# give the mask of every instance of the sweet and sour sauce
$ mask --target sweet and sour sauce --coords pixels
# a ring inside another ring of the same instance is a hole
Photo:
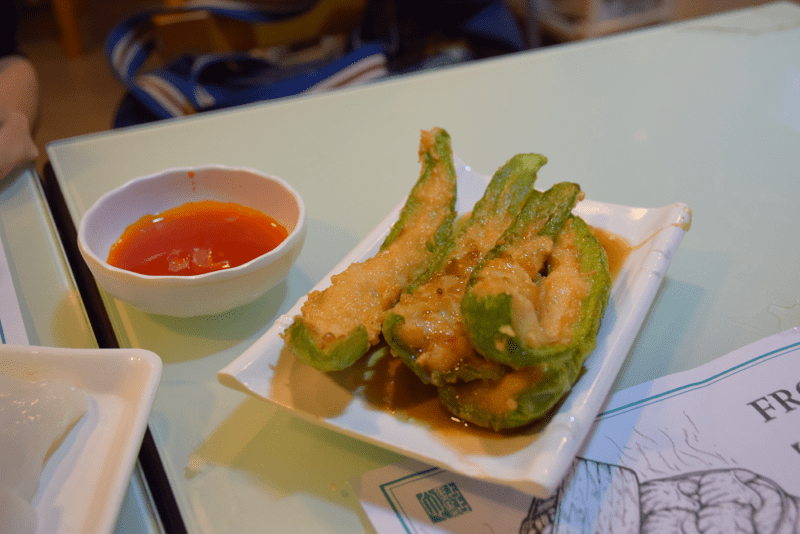
[[[239,204],[213,201],[189,202],[156,215],[146,215],[128,227],[111,247],[107,261],[111,265],[141,274],[157,276],[196,275],[239,266],[277,247],[288,235],[288,231],[272,217],[257,210]]]

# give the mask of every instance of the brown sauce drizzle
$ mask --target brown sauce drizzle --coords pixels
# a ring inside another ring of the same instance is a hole
[[[606,252],[608,258],[609,268],[612,280],[616,280],[618,274],[631,252],[639,246],[631,246],[624,238],[605,230],[590,226],[590,230],[597,239]]]

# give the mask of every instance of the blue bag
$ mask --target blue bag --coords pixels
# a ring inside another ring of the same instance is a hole
[[[470,55],[453,58],[428,58],[408,68],[396,69],[393,74],[388,64],[399,48],[390,36],[378,36],[372,41],[362,41],[358,32],[338,54],[287,66],[267,57],[263,49],[239,50],[223,53],[185,54],[162,66],[146,69],[156,50],[156,29],[153,21],[155,16],[166,14],[202,13],[255,27],[298,16],[303,13],[278,13],[244,2],[210,0],[206,2],[187,2],[184,7],[147,11],[128,18],[112,29],[106,41],[105,52],[112,70],[128,91],[117,111],[113,127],[118,127],[183,116],[271,99],[365,83],[391,75],[473,59]],[[433,4],[420,3],[414,10],[438,27],[449,23],[455,33],[490,40],[501,45],[506,52],[525,49],[524,39],[503,0],[433,0]],[[404,6],[416,6],[415,2],[404,4],[407,0],[397,0]],[[419,19],[407,23],[419,27]],[[398,34],[396,28],[388,33]]]
[[[285,14],[276,14],[245,4],[234,4],[219,7],[212,3],[207,5],[143,12],[125,20],[111,30],[105,44],[105,52],[112,70],[127,89],[127,94],[118,111],[114,123],[115,127],[182,116],[308,92],[322,91],[344,86],[367,82],[387,75],[384,43],[362,43],[334,58],[287,67],[278,65],[254,51],[233,51],[228,53],[186,54],[166,65],[145,71],[144,67],[155,52],[156,44],[153,17],[160,14],[198,11],[255,25],[285,18]]]

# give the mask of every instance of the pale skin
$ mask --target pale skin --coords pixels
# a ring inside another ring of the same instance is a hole
[[[32,138],[31,128],[35,123],[38,104],[38,83],[33,68],[27,60],[16,56],[0,58],[0,180],[16,168],[34,161],[38,155],[38,150]]]

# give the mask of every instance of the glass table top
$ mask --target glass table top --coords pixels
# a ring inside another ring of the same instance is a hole
[[[652,307],[615,384],[615,390],[695,366],[800,323],[800,248],[781,245],[776,237],[800,225],[800,185],[795,174],[800,165],[800,8],[787,2],[590,41],[566,44],[314,96],[304,96],[51,143],[47,150],[73,225],[99,196],[132,178],[172,167],[214,163],[256,168],[287,180],[303,195],[310,219],[304,251],[285,281],[251,304],[219,315],[188,319],[148,315],[100,292],[100,300],[119,345],[146,348],[160,355],[165,367],[150,420],[151,432],[187,531],[194,533],[244,531],[261,524],[268,531],[372,532],[352,482],[368,471],[401,459],[397,454],[323,428],[218,383],[216,373],[242,353],[362,239],[405,196],[419,171],[416,155],[419,130],[441,125],[452,135],[454,151],[478,171],[489,175],[512,154],[536,151],[550,159],[539,175],[539,187],[566,180],[579,182],[589,198],[627,206],[658,207],[682,201],[692,209],[693,222],[660,287]]]

